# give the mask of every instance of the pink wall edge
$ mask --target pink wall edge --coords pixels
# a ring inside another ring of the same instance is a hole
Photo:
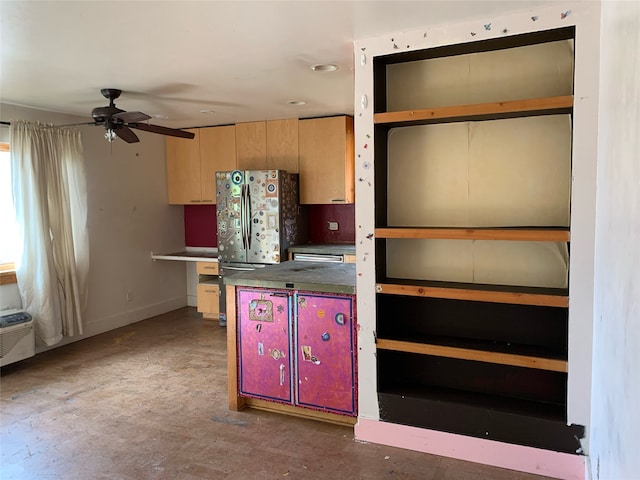
[[[359,419],[354,431],[356,440],[380,444],[473,462],[566,480],[585,480],[586,457],[582,456],[499,442],[483,439],[366,419]]]

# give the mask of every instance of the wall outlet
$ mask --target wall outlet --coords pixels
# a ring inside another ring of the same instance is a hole
[[[133,292],[132,290],[128,290],[126,294],[126,301],[128,302],[132,302],[133,300]]]
[[[339,228],[338,222],[334,222],[330,221],[328,223],[328,229],[331,231],[337,231]]]

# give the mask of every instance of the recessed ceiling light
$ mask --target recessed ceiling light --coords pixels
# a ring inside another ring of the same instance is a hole
[[[291,100],[287,102],[288,104],[298,106],[306,105],[306,103],[305,101],[297,100]]]
[[[207,115],[209,114],[213,114],[216,112],[213,110],[207,109],[203,109],[199,111],[201,112],[199,113]]]
[[[169,116],[162,114],[157,114],[153,115],[153,118],[162,119],[168,119],[169,117]]]
[[[336,65],[332,64],[316,64],[311,67],[313,71],[330,72],[335,71],[339,68]]]

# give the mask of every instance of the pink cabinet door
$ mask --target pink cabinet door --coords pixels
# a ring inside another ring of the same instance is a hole
[[[296,319],[295,344],[297,362],[296,393],[297,404],[325,411],[350,415],[356,415],[355,377],[354,373],[355,365],[353,307],[353,297],[348,295],[326,294],[309,294],[297,293],[294,298]]]
[[[266,289],[251,289],[237,288],[238,325],[239,387],[240,394],[245,396],[292,403],[292,361],[291,357],[290,300],[291,296],[288,292],[274,291]]]

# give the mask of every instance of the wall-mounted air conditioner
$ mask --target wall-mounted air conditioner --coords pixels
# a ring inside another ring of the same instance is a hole
[[[0,312],[0,366],[4,366],[9,364],[35,355],[35,350],[34,329],[32,316],[26,312],[21,310],[5,310]]]

